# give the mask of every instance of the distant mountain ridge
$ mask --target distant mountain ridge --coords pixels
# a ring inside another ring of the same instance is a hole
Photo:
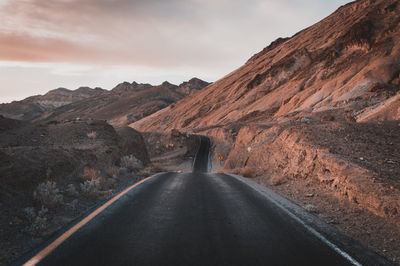
[[[10,103],[6,104],[0,104],[0,114],[6,117],[14,119],[23,120],[31,120],[37,118],[45,112],[59,107],[65,105],[101,94],[107,91],[100,88],[81,87],[75,90],[71,90],[64,88],[58,88],[50,91],[43,95],[37,95],[29,97],[20,101],[14,101]]]
[[[54,89],[43,95],[32,96],[20,101],[0,105],[0,115],[9,118],[21,120],[36,121],[47,121],[53,119],[62,119],[89,118],[109,120],[113,123],[120,125],[140,119],[183,98],[191,93],[202,89],[210,84],[197,78],[192,79],[179,85],[175,85],[165,81],[161,85],[155,86],[148,84],[141,84],[134,82],[122,82],[109,91],[101,88],[97,88],[81,87],[76,90],[71,90],[64,88]]]

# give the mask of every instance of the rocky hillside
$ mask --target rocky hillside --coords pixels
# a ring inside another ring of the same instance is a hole
[[[132,125],[142,131],[150,131],[174,128],[193,128],[240,123],[297,120],[307,116],[318,118],[327,114],[333,115],[335,120],[343,121],[348,120],[366,121],[378,119],[399,119],[400,97],[398,93],[400,81],[400,3],[396,0],[359,0],[341,7],[334,13],[313,26],[309,27],[289,38],[281,38],[272,43],[259,53],[253,56],[240,68],[224,77],[205,89],[184,99],[174,106],[161,111]]]
[[[11,103],[7,104],[0,104],[0,115],[2,115],[9,118],[23,120],[31,120],[39,117],[47,111],[51,111],[58,107],[63,106],[75,102],[98,95],[102,94],[105,90],[98,88],[93,89],[88,87],[81,87],[76,90],[70,90],[65,88],[61,88],[55,89],[50,91],[44,95],[40,95],[29,97],[21,101],[15,101]]]

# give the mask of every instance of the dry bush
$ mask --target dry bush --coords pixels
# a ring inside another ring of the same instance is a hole
[[[308,212],[313,213],[317,213],[319,212],[318,208],[314,205],[310,204],[308,204],[304,206],[304,209]]]
[[[252,178],[255,177],[255,173],[254,169],[246,166],[247,167],[242,168],[240,171],[241,175],[248,178]]]
[[[119,173],[119,168],[118,168],[114,166],[111,166],[106,169],[106,174],[111,178],[115,179],[119,178],[120,172]]]
[[[39,201],[43,206],[48,208],[51,209],[55,208],[61,205],[63,205],[64,201],[63,202],[63,197],[60,193],[59,189],[57,188],[56,183],[51,181],[48,181],[43,183],[39,184],[35,191],[33,192],[33,196],[35,200]]]
[[[98,134],[94,131],[90,131],[92,132],[87,133],[87,137],[90,139],[96,139],[97,135]]]
[[[79,199],[74,199],[71,203],[67,203],[66,205],[66,209],[73,211],[76,211],[77,210],[78,200]]]
[[[96,180],[100,178],[101,177],[101,173],[97,170],[92,168],[86,167],[85,167],[83,171],[83,179],[86,180]]]
[[[153,172],[151,167],[145,167],[147,168],[143,168],[139,173],[140,176],[150,176]]]
[[[100,181],[97,179],[93,180],[87,180],[83,182],[85,183],[80,184],[80,187],[83,194],[89,198],[97,198],[100,190]]]
[[[34,236],[38,236],[45,230],[46,230],[48,225],[46,215],[48,211],[48,209],[43,206],[42,206],[38,213],[36,213],[34,208],[33,207],[29,207],[24,209],[25,215],[28,220],[31,224],[26,228],[25,229],[26,232]]]
[[[86,180],[84,183],[80,184],[80,187],[82,192],[86,197],[94,199],[99,198],[106,198],[110,197],[113,193],[112,194],[112,190],[104,190],[108,185],[109,184],[105,185],[101,181],[106,179],[103,178],[99,178],[101,179],[91,180]]]
[[[270,181],[270,184],[273,186],[278,186],[284,184],[286,181],[284,177],[279,175],[275,175],[277,176],[272,177]]]
[[[80,185],[81,191],[86,197],[96,199],[94,198],[105,197],[110,194],[112,195],[112,191],[111,190],[107,190],[110,186],[112,182],[109,182],[107,178],[103,177],[99,170],[92,169],[94,168],[85,167],[83,177],[85,181],[81,184]],[[110,181],[113,179],[109,179]]]
[[[78,190],[77,192],[76,188],[74,184],[70,184],[67,187],[66,191],[65,189],[65,195],[71,197],[78,197],[79,195]]]
[[[121,157],[120,161],[121,167],[125,168],[131,171],[133,171],[138,170],[143,168],[143,163],[133,155],[129,155]]]

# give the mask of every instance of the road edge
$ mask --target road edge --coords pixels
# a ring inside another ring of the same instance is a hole
[[[354,265],[395,265],[384,257],[367,248],[357,241],[351,238],[332,226],[328,224],[320,218],[306,211],[299,205],[267,187],[262,186],[254,181],[244,177],[232,174],[224,173],[225,175],[230,176],[252,188],[277,206],[292,218],[306,228],[309,232],[329,246]]]

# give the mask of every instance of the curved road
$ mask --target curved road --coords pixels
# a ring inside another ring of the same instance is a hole
[[[195,160],[193,173],[180,174],[174,173],[161,174],[144,182],[132,190],[80,229],[40,262],[39,265],[352,265],[348,260],[313,235],[273,203],[249,186],[228,175],[206,173],[208,165],[208,157],[210,142],[208,138],[202,137],[201,146]]]

